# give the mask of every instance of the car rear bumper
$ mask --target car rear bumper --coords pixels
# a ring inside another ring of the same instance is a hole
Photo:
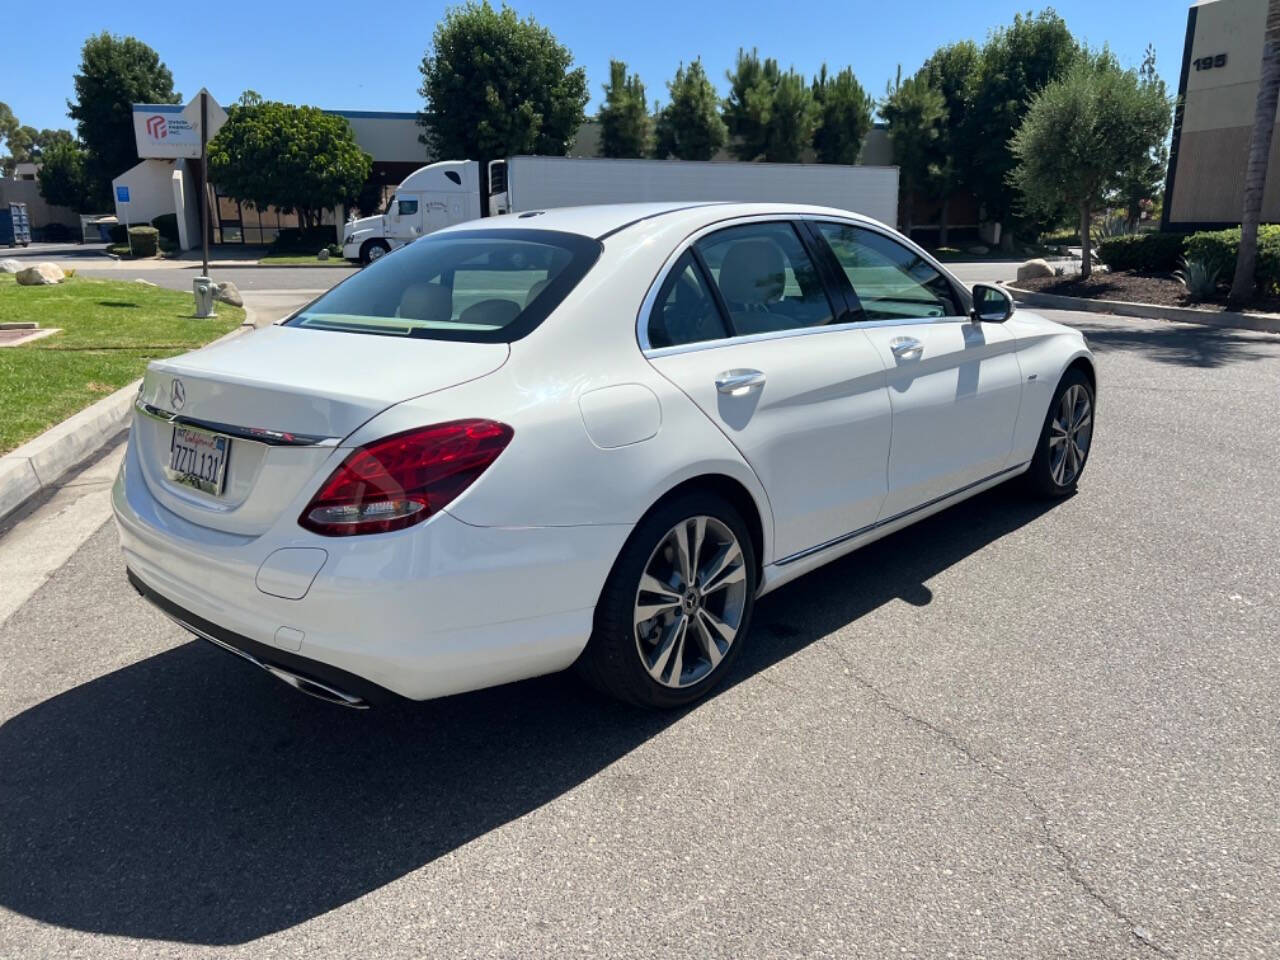
[[[387,692],[412,699],[428,699],[562,670],[576,660],[590,634],[594,607],[605,577],[630,529],[624,526],[493,528],[471,526],[442,511],[422,525],[395,533],[347,538],[320,537],[301,529],[290,516],[262,536],[245,537],[198,526],[165,509],[149,491],[131,444],[112,492],[113,507],[129,578],[141,593],[192,632],[248,655],[261,667],[277,667],[375,703]],[[323,558],[298,581],[289,570],[268,575],[269,559],[283,549]]]

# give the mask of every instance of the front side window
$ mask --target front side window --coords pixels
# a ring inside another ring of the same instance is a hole
[[[817,228],[827,242],[857,295],[867,320],[887,320],[959,316],[963,314],[954,289],[946,277],[920,255],[878,232],[846,224],[818,223]]]
[[[680,345],[723,338],[727,335],[719,310],[691,253],[686,250],[668,273],[655,301],[648,325],[649,346],[656,348]]]
[[[418,200],[415,199],[411,200],[398,200],[398,212],[400,216],[412,215],[416,214],[418,210]]]
[[[748,335],[816,326],[832,322],[832,309],[820,277],[795,230],[789,223],[771,222],[731,227],[703,237],[696,244],[726,305],[735,335]]]
[[[602,248],[599,242],[584,236],[553,231],[508,229],[463,231],[429,235],[373,263],[331,290],[288,321],[287,325],[344,332],[480,342],[511,342],[525,335],[549,315],[594,264]]]

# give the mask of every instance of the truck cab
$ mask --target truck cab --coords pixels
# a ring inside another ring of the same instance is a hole
[[[475,161],[440,161],[415,171],[401,183],[382,214],[348,221],[344,226],[342,247],[344,258],[367,263],[423,235],[453,224],[477,218],[481,215],[479,191],[479,164]]]

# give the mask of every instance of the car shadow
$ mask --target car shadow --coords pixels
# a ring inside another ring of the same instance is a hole
[[[1156,327],[1103,325],[1089,322],[1073,322],[1072,326],[1084,333],[1091,348],[1098,352],[1117,350],[1141,352],[1150,359],[1163,363],[1202,368],[1216,368],[1239,362],[1259,360],[1280,355],[1280,339],[1274,335],[1205,326],[1162,324]]]
[[[374,890],[547,803],[598,773],[684,716],[635,710],[598,698],[567,673],[421,704],[404,703],[363,713],[346,711],[296,694],[226,654],[196,640],[101,677],[36,705],[0,725],[0,905],[43,922],[90,932],[211,945],[240,944],[309,920]],[[733,668],[730,688],[894,599],[924,606],[933,597],[925,583],[944,569],[1042,515],[1051,505],[1024,499],[1006,485],[892,536],[774,593],[760,602],[750,642]]]

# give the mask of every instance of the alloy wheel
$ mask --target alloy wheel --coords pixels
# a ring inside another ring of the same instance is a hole
[[[1049,469],[1054,483],[1061,487],[1067,486],[1077,479],[1084,466],[1088,454],[1092,430],[1092,410],[1090,397],[1086,388],[1079,384],[1072,384],[1063,394],[1050,424],[1049,447]]]
[[[636,647],[644,668],[656,682],[677,690],[696,684],[714,671],[728,652],[741,627],[747,599],[746,559],[737,538],[727,525],[713,516],[695,516],[677,523],[657,544],[644,569],[635,598],[634,623]]]

